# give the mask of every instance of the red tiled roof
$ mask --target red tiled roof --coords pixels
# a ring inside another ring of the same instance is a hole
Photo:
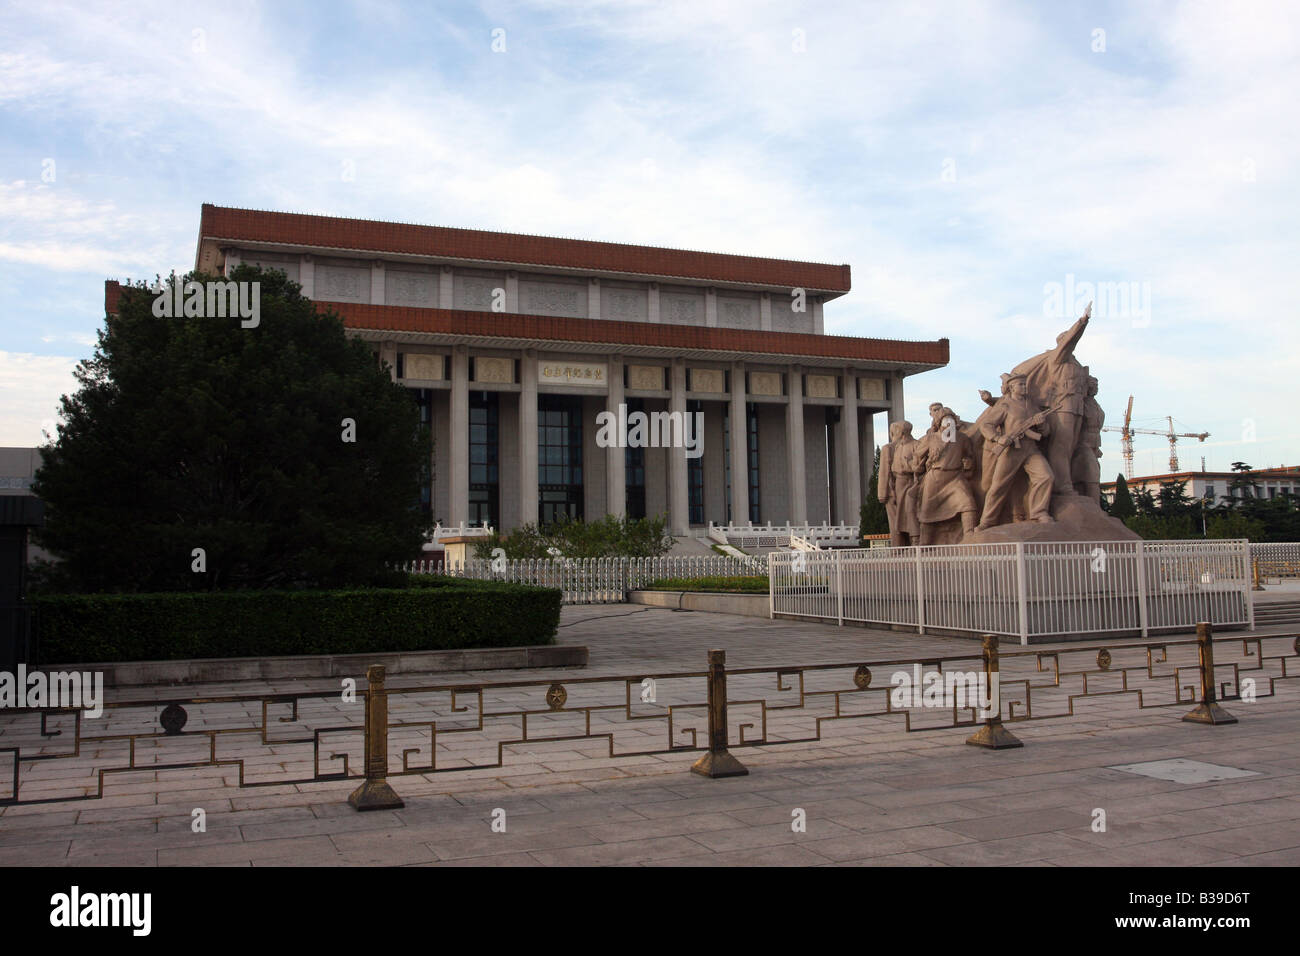
[[[231,208],[203,204],[199,239],[269,243],[530,265],[808,289],[843,293],[851,289],[849,266],[603,242],[365,220]]]
[[[841,336],[605,320],[332,302],[316,303],[319,312],[333,311],[341,315],[347,328],[470,336],[659,347],[670,349],[746,352],[941,366],[949,361],[949,340],[908,341]]]

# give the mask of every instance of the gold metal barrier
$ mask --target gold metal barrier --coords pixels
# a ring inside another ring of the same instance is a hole
[[[710,650],[707,671],[397,687],[386,686],[383,666],[371,666],[354,702],[330,693],[214,697],[164,701],[119,701],[103,705],[120,720],[154,725],[146,731],[86,735],[82,711],[69,708],[30,708],[19,715],[41,717],[38,751],[24,753],[21,745],[0,747],[0,760],[12,759],[12,782],[0,805],[102,799],[109,774],[237,767],[239,788],[351,779],[360,782],[347,799],[358,811],[402,807],[389,777],[503,768],[510,747],[596,740],[610,758],[704,751],[691,770],[714,778],[747,774],[733,749],[819,742],[836,722],[902,718],[907,733],[972,727],[969,744],[996,750],[1024,746],[1003,724],[1074,716],[1076,700],[1135,694],[1139,709],[1194,704],[1185,721],[1218,725],[1236,723],[1218,702],[1240,699],[1244,681],[1251,681],[1251,697],[1273,696],[1277,680],[1300,677],[1300,635],[1243,637],[1239,659],[1216,661],[1212,628],[1203,622],[1195,639],[1002,653],[997,636],[985,635],[978,653],[783,667],[727,668],[725,651]],[[109,766],[86,771],[97,783],[75,794],[52,796],[47,791],[64,778],[35,781],[46,788],[29,797],[20,792],[22,770],[58,760],[99,759],[104,752],[125,751]],[[945,679],[981,676],[988,694],[982,702],[956,694],[940,705],[898,699],[898,678],[928,668]],[[282,745],[311,746],[310,774],[279,773],[252,780],[245,760],[284,764]],[[363,773],[349,773],[348,752],[323,751],[337,767],[321,769],[323,739],[361,734]],[[219,753],[218,745],[239,735],[255,736],[265,752],[236,757]],[[201,710],[202,727],[187,731],[187,709],[231,707],[252,725]],[[395,736],[422,738],[401,750],[400,770],[390,768],[388,752]],[[187,745],[200,747],[203,759],[164,760],[168,748]],[[276,738],[271,729],[281,723],[303,724],[305,731]],[[72,738],[49,724],[72,717]],[[889,682],[876,682],[872,670],[895,674]],[[0,723],[6,741],[17,739],[12,726]],[[675,688],[659,702],[653,689]],[[633,737],[633,746],[617,747],[625,734]],[[707,741],[699,740],[702,722],[707,726]]]
[[[1269,578],[1295,578],[1300,577],[1300,562],[1284,560],[1270,560],[1252,559],[1252,591],[1264,591],[1263,581]]]

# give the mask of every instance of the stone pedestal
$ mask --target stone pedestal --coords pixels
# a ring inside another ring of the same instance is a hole
[[[1053,495],[1050,510],[1054,519],[1053,523],[1019,522],[999,526],[965,536],[960,543],[964,544],[985,543],[1102,541],[1138,541],[1141,537],[1133,532],[1119,519],[1106,514],[1097,501],[1077,495]]]

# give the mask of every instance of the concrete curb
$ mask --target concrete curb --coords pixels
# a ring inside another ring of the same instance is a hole
[[[40,670],[103,672],[106,687],[197,684],[250,680],[280,680],[363,676],[367,665],[384,664],[389,677],[402,674],[559,667],[586,667],[588,662],[588,647],[579,645],[558,645],[412,652],[290,656],[257,658],[204,659],[45,665]]]
[[[664,591],[633,590],[628,592],[628,603],[672,609],[724,613],[742,616],[764,618],[769,618],[769,597],[768,593],[744,594],[716,592]]]

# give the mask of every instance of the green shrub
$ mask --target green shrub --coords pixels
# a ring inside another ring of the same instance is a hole
[[[562,596],[559,590],[507,583],[414,575],[406,588],[322,591],[175,592],[151,594],[40,595],[33,598],[39,630],[39,655],[41,664],[415,651],[541,645],[554,643]]]
[[[690,591],[731,592],[744,593],[769,593],[768,577],[764,575],[730,577],[716,576],[694,578],[690,579],[672,578],[658,579],[644,586],[645,590]]]
[[[530,524],[522,526],[503,536],[497,532],[481,538],[475,545],[474,556],[481,559],[492,558],[494,549],[501,548],[508,559],[532,559],[552,557],[551,548],[568,558],[623,557],[656,557],[664,555],[672,548],[674,540],[667,530],[666,520],[663,516],[635,519],[624,516],[606,515],[598,520],[588,521],[566,519],[541,526]]]

